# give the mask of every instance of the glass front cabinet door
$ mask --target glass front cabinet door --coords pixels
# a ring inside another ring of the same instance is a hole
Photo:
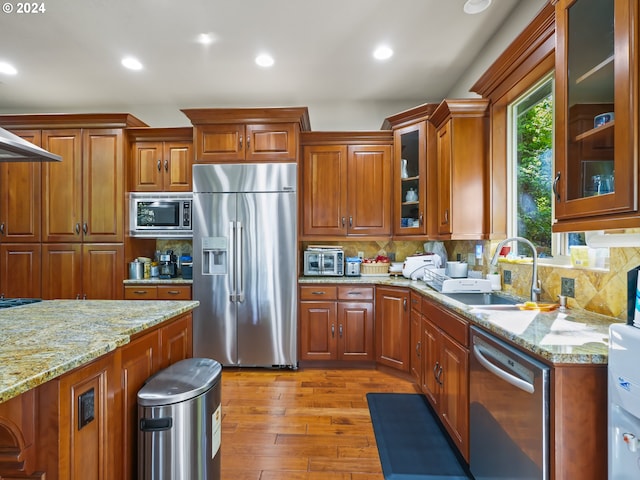
[[[422,121],[414,124],[394,130],[394,167],[395,190],[394,235],[426,235],[426,191],[427,187],[426,176],[426,122]]]
[[[556,4],[556,33],[557,37],[556,60],[556,170],[553,188],[555,203],[555,231],[568,231],[578,229],[592,229],[598,226],[620,227],[637,213],[637,183],[635,141],[634,131],[638,128],[637,59],[633,58],[635,35],[634,29],[638,19],[638,2],[634,0],[558,0]]]

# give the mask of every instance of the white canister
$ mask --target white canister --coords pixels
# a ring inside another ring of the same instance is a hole
[[[493,291],[501,290],[501,275],[498,273],[493,273],[491,274],[487,274],[486,279],[490,280],[491,288]]]

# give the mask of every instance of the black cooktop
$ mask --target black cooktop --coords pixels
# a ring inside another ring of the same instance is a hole
[[[0,308],[7,308],[34,303],[42,301],[41,299],[35,298],[0,298]]]

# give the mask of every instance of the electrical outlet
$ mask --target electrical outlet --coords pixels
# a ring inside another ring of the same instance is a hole
[[[511,275],[511,271],[509,270],[504,270],[503,273],[503,283],[507,285],[510,285],[512,282]]]
[[[575,280],[572,278],[567,278],[561,277],[561,295],[568,297],[575,298]]]

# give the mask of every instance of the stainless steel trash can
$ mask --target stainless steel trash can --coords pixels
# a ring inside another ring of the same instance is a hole
[[[221,463],[220,457],[221,431],[221,365],[214,360],[203,358],[192,358],[178,362],[152,376],[137,394],[139,427],[138,438],[138,480],[219,480]]]

